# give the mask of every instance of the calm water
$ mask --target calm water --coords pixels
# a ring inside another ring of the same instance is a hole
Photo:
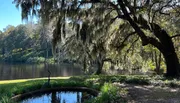
[[[76,92],[78,91],[74,92],[70,91],[69,92],[61,91],[62,92],[57,92],[47,93],[42,95],[29,98],[26,99],[21,101],[20,103],[82,103],[87,100],[93,98],[93,96],[85,92]]]
[[[0,66],[0,80],[6,80],[19,79],[36,78],[44,77],[48,77],[48,69],[49,69],[51,73],[51,77],[60,76],[69,76],[82,75],[83,73],[80,67],[81,66],[69,64],[47,64],[49,65],[41,64],[9,64],[1,63]]]

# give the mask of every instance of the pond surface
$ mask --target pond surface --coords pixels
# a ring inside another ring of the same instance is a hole
[[[22,79],[35,78],[48,77],[48,73],[49,75],[48,71],[47,73],[48,69],[49,69],[51,73],[51,77],[62,76],[72,76],[81,75],[83,74],[82,70],[79,65],[67,64],[64,63],[60,64],[29,64],[12,64],[0,63],[0,80],[5,80]]]
[[[93,97],[92,95],[87,93],[88,92],[82,92],[78,91],[80,92],[74,91],[62,91],[58,92],[54,92],[48,93],[41,95],[25,99],[19,102],[22,103],[82,103],[87,100],[92,99]]]

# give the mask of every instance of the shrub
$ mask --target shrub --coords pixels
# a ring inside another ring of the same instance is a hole
[[[127,101],[121,97],[120,92],[121,94],[121,89],[117,87],[110,83],[105,83],[104,86],[102,86],[101,90],[98,96],[99,97],[97,97],[93,100],[87,102],[89,103],[123,103]]]

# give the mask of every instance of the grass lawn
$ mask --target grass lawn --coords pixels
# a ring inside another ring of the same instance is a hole
[[[100,92],[98,96],[92,100],[86,102],[89,103],[106,103],[110,102],[117,103],[122,102],[120,103],[126,102],[126,99],[123,98],[123,95],[127,94],[129,92],[117,86],[113,84],[116,83],[125,83],[130,84],[147,85],[151,84],[152,85],[168,86],[175,87],[180,87],[180,83],[179,80],[170,80],[163,77],[155,77],[143,76],[139,76],[133,75],[135,76],[121,75],[112,76],[100,75],[94,75],[90,76],[86,76],[66,77],[52,77],[51,80],[51,87],[47,87],[47,88],[60,87],[86,87],[98,90]],[[10,98],[16,95],[25,93],[36,90],[41,89],[44,83],[47,82],[47,78],[37,78],[33,79],[24,79],[14,80],[0,81],[0,103],[13,103]]]
[[[32,80],[44,80],[48,78],[35,78],[33,79],[23,79],[9,80],[2,80],[0,81],[0,85],[3,84],[17,83],[24,82]],[[51,79],[69,79],[71,77],[51,77]]]

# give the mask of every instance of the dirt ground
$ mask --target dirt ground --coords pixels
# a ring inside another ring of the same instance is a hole
[[[127,96],[128,100],[128,103],[180,103],[180,89],[178,88],[162,87],[149,85],[145,86],[140,85],[124,84],[115,84],[118,85],[122,88],[128,89],[127,90],[128,92]]]

